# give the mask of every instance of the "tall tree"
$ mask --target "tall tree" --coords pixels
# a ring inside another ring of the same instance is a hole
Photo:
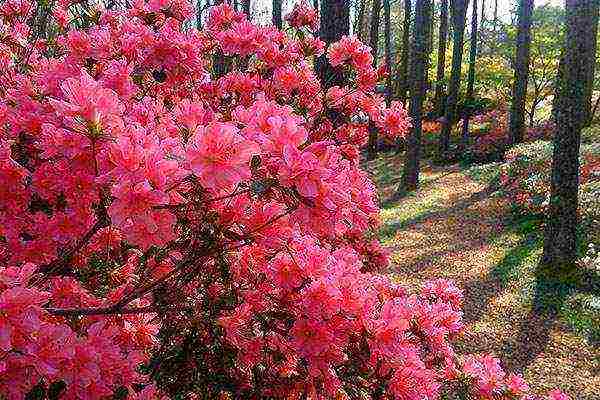
[[[464,35],[466,19],[466,14],[469,0],[451,0],[450,5],[453,30],[453,48],[452,65],[448,95],[446,102],[445,112],[445,116],[440,137],[439,150],[441,158],[446,158],[448,154],[450,141],[450,134],[453,126],[456,121],[458,99],[460,86],[462,59],[463,55]]]
[[[363,36],[364,32],[365,19],[367,4],[367,0],[361,0],[360,3],[357,15],[355,20],[355,24],[354,29],[356,33],[356,35],[360,40],[364,40]]]
[[[273,25],[277,27],[278,29],[282,29],[282,0],[273,0],[272,3],[272,19]]]
[[[196,28],[199,30],[203,29],[202,28],[202,19],[203,1],[201,0],[197,0],[196,5]]]
[[[370,27],[370,46],[372,50],[373,58],[373,65],[377,66],[379,36],[379,24],[381,4],[381,0],[372,0],[371,26]],[[377,131],[373,124],[370,124],[369,129],[368,152],[368,159],[374,159],[377,152]]]
[[[388,71],[386,82],[386,102],[389,106],[391,100],[392,92],[392,81],[391,76],[392,58],[392,54],[391,21],[391,13],[390,0],[383,0],[384,16],[384,24],[385,56],[385,61]]]
[[[558,88],[555,114],[557,126],[554,142],[551,189],[548,215],[545,229],[543,253],[538,272],[547,277],[571,278],[576,270],[575,263],[577,255],[577,242],[579,169],[579,154],[581,131],[585,117],[585,102],[588,67],[582,60],[582,54],[589,54],[590,42],[587,37],[593,29],[594,15],[598,10],[600,0],[566,0],[566,35],[561,70],[557,82]]]
[[[589,13],[591,29],[586,35],[586,39],[590,42],[586,46],[587,53],[581,55],[581,59],[586,61],[586,81],[585,86],[584,113],[584,125],[586,126],[590,124],[593,116],[592,111],[592,101],[593,87],[597,57],[596,58],[599,14],[598,7],[591,3],[588,10]]]
[[[477,54],[478,36],[478,15],[477,4],[478,0],[473,0],[472,9],[470,44],[470,51],[467,90],[466,95],[467,104],[465,108],[463,122],[461,140],[461,149],[463,154],[468,149],[469,133],[469,121],[471,116],[471,112],[474,99],[474,92],[475,70]]]
[[[513,99],[511,107],[509,130],[509,139],[511,144],[520,143],[523,141],[525,129],[525,107],[529,75],[530,63],[531,27],[534,4],[534,0],[520,0],[518,10],[518,28],[516,53],[514,63],[515,67],[513,89]]]
[[[445,76],[446,54],[448,27],[448,0],[441,0],[440,9],[440,21],[438,37],[438,58],[436,78],[435,99],[435,110],[437,115],[440,116],[444,114],[444,98]]]
[[[349,34],[350,25],[349,12],[349,5],[347,0],[321,0],[321,7],[320,30],[320,38],[328,45],[339,40],[343,36]],[[337,85],[341,87],[344,83],[344,77],[343,70],[338,68],[334,68],[327,62],[325,54],[317,59],[317,70],[322,83],[327,88]]]
[[[486,19],[486,1],[484,0],[482,0],[481,7],[481,20],[480,25],[483,29]]]
[[[413,124],[408,140],[408,144],[407,151],[402,178],[402,185],[399,191],[408,191],[415,190],[418,186],[419,178],[422,126],[423,104],[425,97],[427,82],[427,74],[429,66],[429,57],[430,47],[428,42],[430,34],[432,14],[432,0],[417,0],[415,7],[415,19],[412,44],[410,76],[411,85],[410,90],[411,97],[409,111]]]
[[[242,0],[242,10],[247,16],[250,21],[251,13],[251,0]]]
[[[411,8],[411,0],[404,0],[404,14],[403,25],[402,48],[400,68],[398,70],[398,96],[402,101],[406,103],[410,83],[408,74],[410,43]]]

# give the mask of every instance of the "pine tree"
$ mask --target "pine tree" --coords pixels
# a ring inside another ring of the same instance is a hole
[[[579,153],[581,133],[585,118],[586,90],[588,67],[582,60],[582,54],[589,54],[590,42],[587,37],[595,28],[600,0],[566,0],[566,12],[567,24],[561,71],[557,80],[557,96],[555,113],[557,126],[554,141],[551,187],[548,215],[545,230],[543,254],[540,263],[538,272],[550,278],[570,281],[577,269],[575,263],[577,256],[578,199],[579,179]]]
[[[464,39],[464,35],[466,19],[466,14],[469,0],[451,0],[450,6],[453,31],[453,48],[452,65],[448,95],[446,102],[445,115],[440,136],[439,151],[441,159],[446,159],[448,156],[450,140],[450,134],[457,117],[457,106],[460,86]]]
[[[400,192],[414,190],[418,187],[420,166],[423,104],[426,92],[427,76],[429,65],[429,57],[430,47],[428,42],[430,34],[432,13],[432,0],[417,0],[416,2],[414,30],[411,53],[411,60],[410,77],[411,85],[410,92],[411,98],[409,111],[413,124],[408,140],[408,144],[402,179],[402,185],[399,189]]]
[[[520,143],[523,141],[525,129],[525,105],[527,92],[530,58],[531,30],[532,16],[534,5],[534,0],[520,0],[518,10],[518,24],[517,45],[515,59],[515,69],[513,89],[513,99],[511,108],[509,130],[509,139],[511,144]]]

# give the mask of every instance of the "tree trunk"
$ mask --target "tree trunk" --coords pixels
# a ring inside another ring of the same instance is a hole
[[[272,2],[272,6],[273,10],[272,19],[273,25],[277,27],[278,29],[282,29],[282,0],[273,0]]]
[[[349,35],[349,26],[350,28],[348,0],[322,0],[321,5],[320,32],[321,39],[328,45],[339,40],[343,35]],[[333,86],[343,86],[345,83],[344,71],[340,68],[334,68],[328,63],[324,53],[317,61],[317,71],[322,83],[323,88],[329,88]]]
[[[248,20],[252,19],[251,18],[251,0],[243,0],[242,3],[243,12],[247,15]]]
[[[463,121],[461,147],[461,153],[464,155],[468,148],[469,136],[469,121],[471,116],[472,106],[474,99],[475,63],[476,65],[478,36],[478,15],[477,4],[478,0],[473,0],[470,42],[470,55],[469,62],[468,79],[466,97],[467,102]]]
[[[495,0],[494,7],[493,21],[494,27],[494,31],[495,33],[497,29],[498,19],[498,0]]]
[[[196,28],[199,30],[203,29],[202,28],[202,12],[203,4],[202,0],[197,0],[196,7]]]
[[[593,92],[596,61],[598,27],[599,11],[597,2],[589,2],[589,4],[586,12],[589,18],[590,30],[586,35],[586,39],[590,42],[586,44],[587,54],[581,54],[581,60],[586,60],[586,80],[585,87],[584,110],[584,126],[588,126],[592,121],[592,96]]]
[[[364,32],[364,22],[366,11],[367,4],[367,0],[361,0],[359,9],[355,22],[355,27],[356,35],[360,40],[364,40],[363,36]]]
[[[404,0],[404,16],[403,29],[402,46],[401,63],[398,72],[398,80],[399,84],[398,97],[406,104],[408,93],[410,83],[408,74],[410,37],[411,7],[411,0]]]
[[[391,101],[392,91],[391,69],[392,67],[392,54],[391,23],[390,19],[391,17],[391,13],[390,0],[383,0],[384,14],[384,28],[385,50],[385,61],[388,71],[386,82],[386,92],[385,96],[386,100],[388,107]]]
[[[429,55],[430,47],[428,42],[430,34],[432,14],[432,0],[416,0],[415,19],[412,47],[410,75],[410,80],[411,84],[410,91],[411,98],[409,112],[412,119],[413,126],[409,135],[407,151],[402,178],[402,186],[399,190],[409,191],[414,190],[418,187],[419,179],[419,170],[421,147],[423,104],[426,92],[427,73],[429,66]]]
[[[373,58],[373,66],[377,67],[378,50],[379,28],[379,20],[381,5],[381,0],[373,0],[373,6],[371,16],[370,39],[370,46],[372,50]],[[377,131],[371,122],[369,128],[368,151],[368,159],[371,160],[375,158],[377,151]]]
[[[534,4],[534,0],[520,0],[518,11],[518,24],[517,45],[515,59],[514,63],[515,67],[515,71],[513,87],[513,99],[511,107],[509,130],[509,140],[511,144],[522,143],[525,131],[525,107],[527,92],[530,58],[531,31],[532,15]]]
[[[453,29],[453,48],[452,67],[448,94],[445,111],[445,117],[443,122],[442,131],[440,135],[439,152],[442,159],[447,158],[449,149],[450,139],[450,134],[453,126],[456,121],[457,111],[457,105],[459,93],[464,40],[464,34],[466,18],[466,12],[469,0],[451,0],[450,6]]]
[[[544,248],[538,272],[550,278],[564,280],[573,278],[576,271],[577,241],[579,170],[579,159],[580,137],[585,115],[584,105],[586,93],[587,65],[582,61],[581,54],[588,54],[590,42],[587,37],[592,30],[593,16],[589,13],[590,7],[598,9],[600,0],[566,0],[567,29],[563,55],[563,70],[558,79],[558,93],[556,116],[557,128],[554,140],[551,189],[548,216],[545,229]]]
[[[438,117],[442,116],[444,113],[444,92],[445,82],[444,84],[445,76],[446,51],[448,28],[448,0],[441,0],[440,8],[440,21],[438,39],[438,58],[436,79],[435,102],[435,110]]]
[[[486,1],[484,0],[482,0],[481,7],[481,18],[480,27],[483,28],[484,28],[484,24],[486,20],[486,13],[485,15],[486,9]]]

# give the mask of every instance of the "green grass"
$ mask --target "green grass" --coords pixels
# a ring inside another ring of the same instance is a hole
[[[481,183],[489,185],[499,185],[499,178],[500,168],[503,163],[499,162],[492,163],[484,164],[479,164],[467,166],[462,171],[468,176],[474,180]]]

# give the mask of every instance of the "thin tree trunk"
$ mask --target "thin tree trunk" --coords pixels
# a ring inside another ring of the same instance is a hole
[[[497,29],[498,19],[498,0],[495,0],[494,7],[493,21],[494,27],[494,31],[495,33]]]
[[[392,81],[391,77],[392,59],[392,52],[391,25],[391,13],[390,0],[383,0],[384,14],[384,28],[385,50],[385,61],[388,71],[386,82],[386,104],[389,105],[391,101],[392,91]]]
[[[509,140],[511,144],[522,143],[525,131],[525,107],[529,74],[532,14],[534,6],[534,0],[520,0],[518,12],[518,24],[517,45],[515,59],[515,71],[513,89],[513,99],[511,107],[509,130]]]
[[[373,65],[376,66],[377,64],[378,54],[379,32],[379,28],[381,4],[381,0],[373,0],[373,6],[371,16],[371,21],[369,41],[370,46],[372,50],[373,58]]]
[[[377,67],[379,34],[379,20],[381,5],[381,0],[373,0],[371,17],[370,38],[370,46],[372,50],[373,58],[373,66]],[[375,158],[377,151],[377,131],[372,122],[369,127],[368,152],[368,159],[371,160]]]
[[[484,24],[486,20],[486,13],[485,15],[486,9],[486,1],[484,0],[482,0],[481,7],[481,20],[480,24],[481,28],[484,28]]]
[[[416,0],[415,19],[411,60],[410,78],[411,84],[410,92],[411,98],[409,112],[412,119],[413,126],[409,135],[407,151],[402,179],[402,186],[399,191],[409,191],[414,190],[418,187],[419,181],[419,171],[420,167],[423,103],[425,98],[426,90],[427,73],[429,66],[429,55],[430,47],[428,42],[430,34],[432,14],[432,0]]]
[[[464,34],[466,18],[466,12],[469,0],[451,0],[450,4],[453,30],[453,48],[452,67],[448,94],[445,111],[445,117],[443,121],[442,130],[440,137],[439,149],[440,157],[443,159],[447,158],[449,149],[450,139],[450,134],[453,126],[456,121],[457,111],[457,105],[459,93],[464,40]]]
[[[202,6],[203,8],[202,2],[203,4],[202,0],[197,0],[196,7],[196,28],[199,30],[203,29],[202,28],[202,17],[201,19],[202,13]]]
[[[408,66],[409,66],[410,27],[411,19],[411,0],[404,0],[404,16],[403,29],[402,46],[401,63],[398,72],[399,89],[398,94],[399,99],[406,103],[408,94],[409,86]]]
[[[556,118],[557,126],[554,141],[551,190],[548,215],[545,229],[544,248],[538,271],[538,277],[543,275],[547,278],[558,279],[562,282],[572,279],[577,269],[575,263],[577,256],[578,193],[579,183],[579,154],[581,131],[585,116],[584,106],[586,93],[587,65],[582,62],[581,55],[588,54],[590,43],[587,37],[593,29],[594,15],[589,11],[593,9],[598,10],[600,0],[566,0],[567,31],[564,50],[563,71],[558,80],[558,93]]]
[[[440,8],[440,21],[438,39],[438,58],[436,79],[435,100],[435,110],[438,117],[444,115],[444,100],[446,53],[448,26],[448,0],[441,0]]]
[[[252,19],[251,18],[251,0],[243,0],[242,3],[243,12],[247,15],[248,20]]]
[[[466,96],[467,102],[463,121],[461,147],[461,153],[464,155],[468,148],[469,136],[469,125],[474,97],[475,66],[476,64],[477,51],[478,35],[478,15],[477,4],[478,0],[473,0],[472,13],[470,43],[470,52],[467,89]]]
[[[350,24],[348,2],[347,0],[321,0],[320,38],[328,45],[339,40],[343,35],[349,35]],[[345,83],[344,71],[340,68],[334,68],[327,62],[325,54],[317,59],[317,71],[322,83],[323,88],[329,88],[333,86],[343,86]]]
[[[361,0],[358,14],[356,18],[355,26],[356,32],[356,36],[361,40],[363,40],[364,28],[364,21],[366,12],[367,0]]]
[[[282,0],[273,0],[272,2],[272,6],[273,10],[272,19],[273,25],[277,27],[278,29],[282,29]]]
[[[584,103],[584,126],[588,126],[592,121],[592,96],[593,92],[596,61],[598,27],[599,11],[597,5],[590,4],[589,9],[591,29],[586,35],[586,39],[590,42],[585,46],[589,53],[581,55],[581,59],[586,61],[586,65],[587,69],[586,74],[585,94]]]

